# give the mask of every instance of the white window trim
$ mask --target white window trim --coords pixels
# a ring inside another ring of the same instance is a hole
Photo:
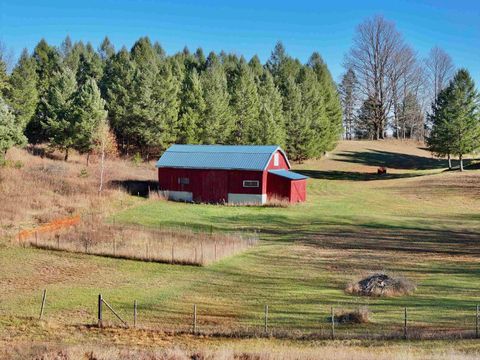
[[[278,152],[274,154],[274,166],[279,166],[279,156]]]
[[[259,180],[243,180],[243,187],[246,188],[258,188],[259,186]],[[253,185],[247,185],[245,184],[250,182],[251,183],[255,183],[255,185],[251,184]]]
[[[190,183],[190,179],[187,177],[179,177],[178,180],[178,184],[181,185],[189,185]]]

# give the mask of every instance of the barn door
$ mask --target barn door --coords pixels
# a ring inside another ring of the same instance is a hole
[[[224,171],[207,171],[202,178],[202,189],[201,200],[202,202],[219,203],[227,202],[228,198],[228,172]]]

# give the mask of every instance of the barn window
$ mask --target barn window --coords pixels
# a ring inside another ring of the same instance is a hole
[[[279,155],[280,154],[276,153],[274,155],[274,166],[279,166]]]
[[[183,177],[179,177],[178,180],[178,184],[184,185],[188,185],[189,183],[189,178]]]
[[[244,180],[243,183],[243,187],[248,188],[252,188],[259,187],[259,181],[257,180]]]

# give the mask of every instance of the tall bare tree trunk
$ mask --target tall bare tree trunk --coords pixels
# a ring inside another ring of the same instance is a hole
[[[448,167],[450,171],[452,169],[451,156],[450,154],[447,155],[448,161]]]
[[[463,162],[463,155],[461,155],[459,156],[460,166],[460,171],[462,172],[464,171]]]

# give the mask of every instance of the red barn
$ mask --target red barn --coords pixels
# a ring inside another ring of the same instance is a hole
[[[279,146],[239,146],[217,145],[172,145],[161,157],[157,163],[160,190],[165,192],[168,198],[173,200],[193,202],[248,204],[263,204],[274,198],[284,199],[292,203],[306,201],[306,176],[290,171],[290,164],[284,151]]]

